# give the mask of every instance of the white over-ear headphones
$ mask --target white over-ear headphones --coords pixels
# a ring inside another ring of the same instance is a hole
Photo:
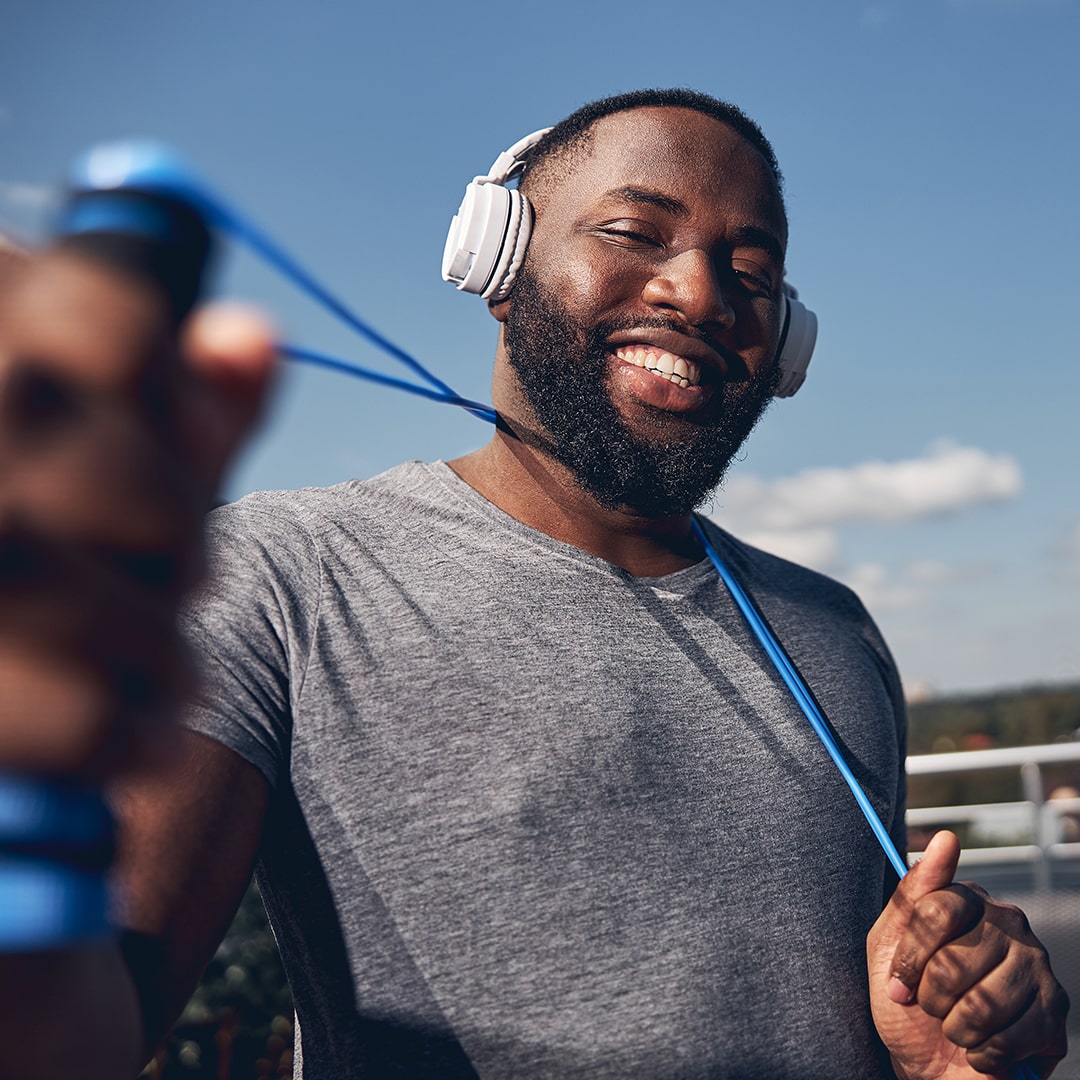
[[[533,209],[526,198],[506,184],[524,169],[528,152],[551,128],[545,128],[524,137],[498,156],[486,175],[476,176],[467,188],[459,209],[451,223],[442,258],[442,277],[460,289],[496,301],[507,298],[524,257],[533,224]],[[783,283],[783,319],[778,362],[780,377],[774,395],[781,397],[792,396],[803,383],[816,340],[817,316],[800,302],[793,286]]]
[[[778,397],[791,397],[804,382],[816,340],[818,324],[816,314],[799,301],[796,289],[785,280],[783,284],[784,303],[783,320],[778,359],[779,378],[773,394]]]
[[[501,300],[508,295],[524,256],[532,226],[533,212],[530,204],[518,191],[504,186],[525,167],[525,154],[551,129],[545,128],[528,135],[498,156],[486,175],[478,176],[468,185],[461,205],[451,224],[444,251],[442,265],[442,279],[455,283],[460,290],[477,294],[486,299]]]

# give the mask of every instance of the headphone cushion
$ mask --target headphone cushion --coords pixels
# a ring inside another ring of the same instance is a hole
[[[778,361],[781,375],[774,395],[778,397],[789,397],[799,389],[805,379],[807,369],[812,356],[817,334],[817,319],[815,314],[805,306],[789,291],[785,298],[788,324],[784,341]]]
[[[481,295],[492,301],[501,301],[509,295],[525,256],[532,230],[533,212],[530,202],[515,189],[504,189],[509,196],[511,205],[510,220],[498,262],[494,270],[489,286]]]

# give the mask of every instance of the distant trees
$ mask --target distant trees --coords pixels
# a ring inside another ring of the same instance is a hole
[[[924,754],[947,749],[972,749],[987,745],[1000,746],[1040,745],[1075,738],[1080,727],[1080,685],[1071,686],[1037,687],[1003,693],[948,697],[922,702],[909,706],[909,753]]]
[[[909,754],[921,754],[995,747],[1038,745],[1076,739],[1080,730],[1080,684],[1067,686],[1037,687],[1001,693],[948,697],[909,705]],[[909,782],[909,806],[939,806],[1022,800],[1019,771],[1014,768],[971,774],[912,777]],[[1046,765],[1042,770],[1047,792],[1055,786],[1069,784],[1080,787],[1080,777],[1076,764]]]
[[[293,1020],[291,995],[256,886],[251,884],[231,926],[166,1046],[143,1075],[148,1080],[283,1080],[292,1076]]]

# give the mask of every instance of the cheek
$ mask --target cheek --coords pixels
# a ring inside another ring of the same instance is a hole
[[[740,307],[736,312],[735,328],[738,350],[744,353],[752,366],[771,363],[777,351],[781,327],[779,306],[772,302],[758,299]]]
[[[647,279],[643,274],[641,265],[609,246],[598,247],[580,238],[571,238],[554,250],[549,241],[530,248],[528,267],[540,286],[560,301],[575,320],[588,326],[604,320],[635,302],[640,297]]]

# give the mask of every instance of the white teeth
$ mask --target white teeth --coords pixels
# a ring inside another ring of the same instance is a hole
[[[700,378],[700,366],[694,362],[667,352],[644,346],[627,346],[616,349],[614,355],[620,360],[644,368],[654,375],[683,387],[698,385]]]

